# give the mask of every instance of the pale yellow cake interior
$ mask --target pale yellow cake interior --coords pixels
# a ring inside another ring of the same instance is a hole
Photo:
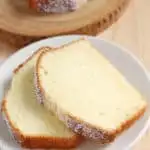
[[[111,130],[118,128],[121,124],[134,117],[140,110],[146,106],[146,102],[144,101],[142,96],[125,78],[105,57],[101,54],[86,40],[80,40],[80,41],[55,51],[46,53],[41,59],[39,73],[41,84],[44,89],[46,93],[47,100],[56,104],[58,108],[62,109],[67,113],[71,114],[76,117],[95,126],[100,127],[104,129]]]
[[[46,111],[43,106],[40,105],[36,100],[33,82],[33,66],[37,58],[37,56],[35,57],[34,55],[34,59],[31,60],[27,63],[26,63],[24,67],[20,69],[18,73],[15,74],[13,78],[11,87],[6,97],[6,108],[10,119],[13,124],[17,128],[25,135],[36,136],[44,136],[65,137],[69,137],[73,135],[73,133],[66,128],[54,115],[49,112]]]

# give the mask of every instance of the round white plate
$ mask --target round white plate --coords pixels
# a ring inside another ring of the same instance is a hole
[[[148,73],[142,64],[130,53],[126,50],[112,43],[93,37],[87,37],[97,49],[109,59],[124,75],[136,88],[138,88],[147,99],[148,104],[150,104],[150,79],[148,75]],[[12,77],[12,72],[15,68],[17,65],[21,63],[40,47],[45,46],[57,47],[61,45],[72,41],[77,39],[81,37],[82,36],[60,36],[62,37],[57,37],[43,40],[30,45],[22,49],[10,57],[4,62],[0,68],[0,98],[2,99],[4,95],[4,91],[5,91]],[[82,146],[76,149],[79,150],[121,150],[130,149],[137,141],[146,131],[150,122],[149,115],[149,108],[148,107],[147,111],[143,117],[133,125],[130,129],[126,131],[121,135],[111,144],[107,146],[103,147],[100,146],[89,142],[82,144]],[[17,144],[13,141],[9,133],[7,128],[4,123],[4,122],[1,115],[0,118],[0,149],[2,150],[6,150],[8,149],[13,150],[20,149]]]

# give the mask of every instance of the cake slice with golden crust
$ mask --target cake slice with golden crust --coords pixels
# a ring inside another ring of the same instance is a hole
[[[65,125],[56,118],[53,114],[49,112],[42,106],[38,103],[37,102],[34,90],[33,73],[33,71],[34,65],[38,57],[42,51],[46,51],[51,49],[49,48],[43,48],[39,50],[39,51],[35,53],[28,59],[22,64],[17,67],[14,72],[11,85],[2,103],[2,111],[7,124],[16,140],[16,141],[20,143],[22,147],[29,148],[41,149],[48,148],[73,148],[80,144],[82,140],[83,139],[65,127]]]
[[[43,52],[38,59],[35,68],[35,84],[36,90],[38,94],[38,98],[44,105],[47,109],[53,111],[61,121],[63,121],[69,128],[78,133],[90,139],[103,143],[108,143],[113,141],[116,137],[119,134],[129,127],[144,114],[147,104],[144,98],[139,91],[129,83],[125,77],[101,54],[94,48],[88,40],[82,39],[61,47],[55,50],[51,51]]]

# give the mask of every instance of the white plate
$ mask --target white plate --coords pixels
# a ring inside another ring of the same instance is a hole
[[[93,37],[87,37],[98,50],[102,53],[121,71],[131,83],[139,89],[148,100],[147,100],[150,105],[150,82],[149,78],[148,73],[141,63],[130,53],[126,50],[112,43]],[[22,49],[9,58],[4,62],[0,68],[0,99],[2,99],[4,95],[4,92],[8,83],[11,79],[12,75],[12,72],[17,65],[21,63],[34,52],[39,48],[42,46],[46,46],[57,47],[61,45],[69,42],[76,39],[80,38],[80,36],[60,36],[62,37],[57,37],[43,40],[30,45]],[[149,115],[149,111],[150,107],[148,109],[144,116],[132,127],[116,139],[115,142],[105,147],[101,147],[97,145],[91,143],[87,143],[82,145],[81,148],[76,149],[79,150],[121,150],[130,149],[137,141],[146,131],[150,122]],[[1,147],[0,148],[1,150],[5,150],[9,149],[12,150],[20,149],[12,139],[3,121],[1,115],[0,117],[0,146],[2,145],[1,144],[7,145],[7,147]]]

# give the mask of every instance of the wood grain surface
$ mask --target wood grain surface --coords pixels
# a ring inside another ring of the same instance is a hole
[[[96,35],[98,32],[102,31],[108,27],[117,20],[118,20],[124,11],[130,0],[89,0],[86,4],[76,11],[70,12],[72,13],[56,14],[48,14],[46,15],[42,13],[38,13],[34,11],[28,7],[28,1],[30,0],[13,0],[13,2],[10,0],[1,0],[0,3],[0,28],[13,33],[18,34],[29,36],[51,36],[63,34],[85,34]]]
[[[104,32],[97,36],[108,40],[114,41],[133,52],[144,64],[147,68],[149,71],[150,69],[150,23],[149,19],[150,11],[150,0],[132,0],[130,4],[130,5],[125,13],[120,19],[117,23],[116,23],[110,28]],[[0,58],[3,59],[7,58],[7,57],[13,53],[19,48],[20,48],[29,43],[36,40],[36,39],[24,37],[19,36],[8,33],[9,32],[0,31]],[[132,150],[150,150],[150,129],[145,136],[134,146]]]

